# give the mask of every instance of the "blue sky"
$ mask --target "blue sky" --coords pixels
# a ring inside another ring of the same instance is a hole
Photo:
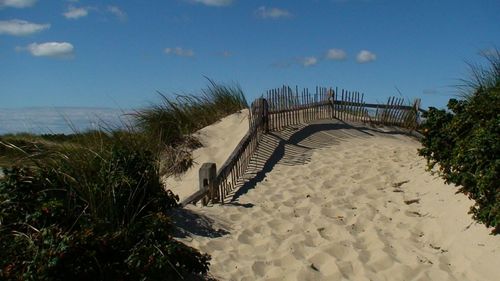
[[[407,98],[422,97],[424,105],[444,106],[449,98],[456,93],[454,85],[468,74],[466,62],[478,63],[482,61],[478,53],[500,46],[500,0],[462,0],[298,0],[294,1],[274,0],[261,1],[225,0],[128,0],[124,1],[0,0],[0,108],[49,107],[107,107],[125,109],[143,107],[159,99],[156,90],[165,93],[195,93],[206,85],[205,75],[219,82],[238,82],[251,100],[268,89],[286,84],[300,87],[337,86],[362,92],[372,101],[385,101],[388,96],[398,94],[396,88]]]

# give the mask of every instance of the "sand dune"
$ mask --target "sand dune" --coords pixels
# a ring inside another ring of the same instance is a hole
[[[163,179],[167,189],[171,189],[174,193],[178,195],[181,201],[197,191],[199,188],[199,169],[203,163],[208,162],[216,163],[217,167],[221,167],[224,162],[230,155],[239,142],[248,131],[249,124],[248,117],[249,111],[246,109],[226,117],[216,123],[206,127],[196,132],[194,136],[199,139],[204,146],[193,151],[193,156],[194,164],[187,172],[179,176],[175,177],[174,176]]]
[[[234,196],[230,204],[205,207],[190,206],[178,211],[174,217],[183,230],[179,237],[190,245],[212,255],[211,275],[221,280],[496,280],[500,274],[500,237],[491,236],[485,226],[474,223],[467,211],[472,202],[461,194],[455,194],[456,188],[445,184],[442,180],[425,171],[425,161],[416,154],[419,144],[416,140],[393,131],[368,128],[363,125],[353,126],[341,123],[330,122],[313,124],[266,136],[253,165],[248,181]],[[198,226],[188,225],[194,221]]]

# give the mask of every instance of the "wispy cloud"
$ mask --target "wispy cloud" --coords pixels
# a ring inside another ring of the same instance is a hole
[[[308,56],[310,57],[306,57],[302,58],[299,60],[302,66],[307,67],[313,66],[317,64],[318,63],[318,59],[317,58],[313,56]]]
[[[202,4],[208,6],[214,6],[219,7],[228,6],[232,4],[233,2],[233,0],[192,0],[193,2]]]
[[[181,47],[177,47],[173,48],[165,48],[164,52],[168,55],[173,55],[183,57],[193,57],[194,55],[194,51],[190,49],[185,49]]]
[[[34,56],[39,57],[45,57],[66,58],[73,57],[74,47],[71,43],[65,42],[46,42],[44,43],[32,43],[25,47],[17,47],[16,50],[19,51],[27,51]]]
[[[233,53],[227,50],[224,51],[219,54],[224,57],[229,57],[233,56]]]
[[[277,68],[288,68],[292,66],[293,64],[293,62],[289,60],[280,60],[282,61],[278,61],[271,64],[272,67]]]
[[[107,9],[107,11],[114,15],[117,18],[122,21],[126,21],[127,20],[127,16],[126,12],[123,11],[120,7],[116,6],[108,6]]]
[[[264,19],[272,19],[289,18],[293,16],[292,13],[287,10],[282,9],[278,8],[269,8],[265,6],[262,6],[257,9],[255,13],[256,13],[257,17]]]
[[[310,67],[318,64],[321,61],[315,56],[306,56],[304,57],[299,57],[281,60],[275,62],[271,64],[272,67],[277,68],[289,68],[295,66]]]
[[[63,13],[64,17],[65,17],[68,19],[78,19],[87,16],[89,12],[89,8],[87,7],[79,7],[69,6],[66,12]]]
[[[357,62],[360,63],[366,63],[371,62],[376,60],[377,58],[376,54],[373,53],[367,50],[363,50],[359,52],[356,58]]]
[[[347,57],[347,55],[345,51],[341,49],[329,49],[326,54],[326,59],[333,60],[345,60]]]
[[[0,21],[0,34],[5,34],[17,36],[23,36],[33,34],[44,30],[50,28],[50,24],[42,24],[32,23],[24,20],[14,19],[12,20]]]
[[[19,8],[24,8],[33,6],[37,1],[38,0],[0,0],[0,8],[6,7]]]

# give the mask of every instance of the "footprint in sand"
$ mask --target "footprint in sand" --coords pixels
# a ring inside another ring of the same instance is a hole
[[[311,257],[307,259],[309,264],[311,264],[313,269],[318,271],[322,273],[321,274],[329,276],[330,275],[339,274],[340,270],[339,269],[336,265],[337,259],[336,259],[330,255],[324,252],[320,252],[313,254]]]
[[[216,251],[220,251],[224,250],[226,246],[227,246],[225,242],[219,239],[215,240],[211,240],[207,243],[205,247],[212,250]]]
[[[376,255],[372,256],[371,260],[367,265],[373,269],[373,271],[378,272],[386,270],[394,266],[394,258],[382,251],[377,251]]]
[[[323,252],[327,253],[329,255],[337,260],[343,260],[352,259],[355,255],[356,257],[356,253],[350,245],[349,243],[345,242],[335,242],[323,248]]]
[[[253,271],[256,275],[260,277],[264,277],[266,273],[268,265],[263,261],[255,261],[251,266]]]
[[[242,243],[247,244],[256,244],[253,242],[259,242],[254,240],[256,240],[255,233],[249,230],[245,229],[237,236],[237,240]]]
[[[423,217],[423,215],[419,212],[418,211],[407,210],[405,211],[405,215],[406,215],[410,217]]]
[[[280,234],[284,234],[290,231],[294,226],[294,224],[285,220],[284,220],[273,219],[267,222],[266,221],[266,225],[272,230],[272,232]]]

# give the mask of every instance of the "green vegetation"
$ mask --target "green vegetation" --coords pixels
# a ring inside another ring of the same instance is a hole
[[[202,91],[202,95],[178,95],[174,99],[161,95],[163,99],[162,103],[149,108],[137,111],[135,115],[138,127],[155,138],[159,138],[163,142],[167,144],[175,144],[183,141],[185,136],[217,121],[223,117],[248,107],[244,94],[239,86],[227,86],[217,84],[210,80],[210,84],[208,88]]]
[[[63,144],[74,144],[79,142],[81,144],[84,140],[91,141],[96,138],[105,138],[109,137],[106,133],[98,131],[88,131],[86,132],[78,132],[70,135],[60,134],[49,134],[35,135],[27,133],[10,134],[2,135],[0,137],[0,167],[11,167],[15,165],[22,165],[27,156],[36,157],[38,151],[56,150]]]
[[[419,154],[427,158],[429,170],[438,165],[439,173],[446,181],[460,186],[459,191],[464,193],[474,200],[475,204],[471,209],[474,218],[489,227],[493,227],[496,234],[500,232],[500,104],[500,53],[498,52],[487,57],[490,63],[489,68],[473,67],[473,80],[465,84],[466,88],[472,91],[464,96],[463,100],[450,99],[448,105],[450,112],[431,107],[425,117],[427,119],[422,128],[424,135],[422,142],[423,148],[419,150]]]
[[[27,134],[0,136],[0,157],[4,164],[4,178],[0,179],[0,268],[0,280],[160,280],[203,279],[208,272],[210,257],[174,239],[171,235],[173,227],[167,215],[168,209],[177,207],[178,197],[164,187],[160,180],[160,169],[165,169],[170,173],[180,173],[192,164],[190,149],[200,144],[189,135],[196,130],[240,109],[247,104],[240,89],[217,85],[212,82],[209,89],[204,91],[201,98],[193,96],[179,96],[175,102],[164,97],[164,104],[137,112],[138,127],[124,130],[103,130],[67,135],[48,135],[36,136]]]

